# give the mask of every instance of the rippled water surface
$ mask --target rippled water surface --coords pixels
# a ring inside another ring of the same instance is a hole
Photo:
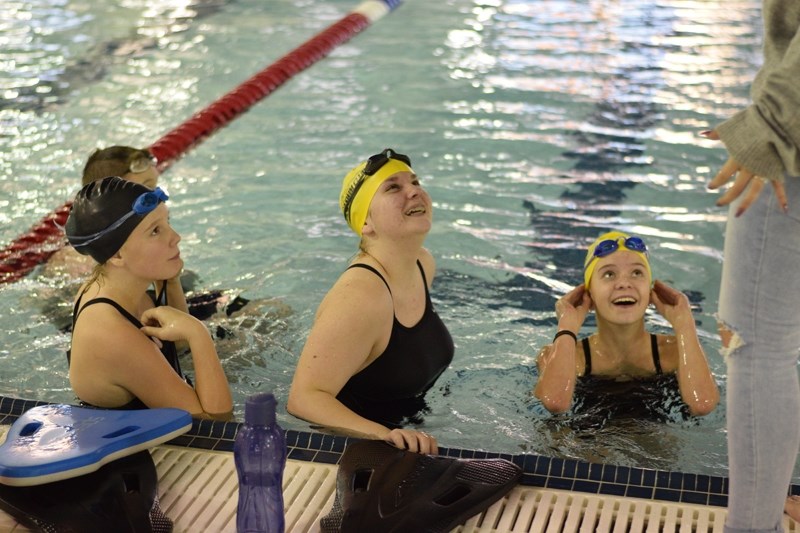
[[[254,300],[240,315],[210,319],[241,414],[243,398],[255,390],[274,390],[284,406],[294,364],[318,303],[358,246],[337,211],[340,178],[356,161],[389,145],[409,155],[435,203],[435,227],[426,243],[439,261],[433,297],[457,344],[455,360],[428,396],[431,410],[424,424],[446,446],[544,454],[699,473],[725,474],[724,405],[702,421],[626,421],[583,430],[549,416],[529,394],[535,380],[535,355],[554,333],[554,299],[581,280],[582,251],[597,234],[613,226],[642,235],[651,244],[653,273],[687,293],[695,308],[701,338],[723,393],[726,379],[715,327],[725,213],[704,186],[726,157],[720,147],[697,136],[748,104],[748,86],[759,66],[760,14],[758,1],[599,1],[407,0],[401,7],[299,75],[175,163],[162,178],[172,194],[172,222],[183,235],[182,252],[188,268],[199,275],[198,290],[222,289]],[[0,242],[11,242],[77,191],[79,171],[93,147],[114,144],[148,145],[204,107],[349,12],[357,3],[343,0],[278,2],[158,0],[99,3],[86,0],[40,0],[0,5]],[[38,270],[21,281],[0,287],[0,394],[55,401],[71,401],[64,354],[69,339],[56,328],[69,313],[70,280]],[[282,425],[303,430],[307,425],[283,414]],[[654,331],[668,325],[656,315],[647,318]]]

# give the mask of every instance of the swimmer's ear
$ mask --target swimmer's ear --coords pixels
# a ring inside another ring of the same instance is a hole
[[[112,257],[107,260],[107,263],[119,267],[124,265],[124,261],[119,251],[112,256]]]
[[[369,235],[374,236],[375,232],[371,225],[371,214],[368,213],[367,217],[362,228],[362,236],[367,235]]]

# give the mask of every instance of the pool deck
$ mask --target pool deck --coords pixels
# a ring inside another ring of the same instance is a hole
[[[581,532],[654,531],[721,532],[726,515],[727,479],[706,476],[586,463],[568,459],[556,459],[528,454],[512,455],[466,450],[442,449],[442,455],[469,458],[503,457],[523,467],[523,481],[505,497],[455,530],[459,532]],[[175,532],[235,532],[235,517],[238,494],[238,482],[231,449],[238,424],[195,420],[190,432],[151,450],[159,477],[159,493],[162,508],[175,524]],[[319,532],[319,520],[332,506],[335,492],[336,464],[350,439],[316,433],[287,431],[289,454],[283,484],[287,532]],[[9,425],[24,411],[40,402],[2,398],[0,404],[0,438],[4,438]],[[0,533],[29,531],[0,511]],[[800,525],[784,516],[785,532],[800,533]]]

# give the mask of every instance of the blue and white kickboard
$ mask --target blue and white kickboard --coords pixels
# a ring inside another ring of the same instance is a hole
[[[159,408],[139,410],[105,410],[62,405],[44,405],[29,409],[13,423],[8,432],[6,440],[0,447],[0,483],[13,486],[32,486],[71,478],[96,471],[105,464],[175,438],[191,429],[192,419],[188,411],[172,408]]]

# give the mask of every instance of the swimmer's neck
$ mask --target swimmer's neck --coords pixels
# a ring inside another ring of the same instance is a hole
[[[644,320],[630,324],[613,324],[598,318],[597,325],[597,332],[591,336],[590,341],[593,346],[592,352],[599,356],[618,361],[630,361],[637,360],[641,357],[643,352],[650,353],[650,334],[645,330]]]
[[[138,308],[147,289],[155,283],[155,281],[138,277],[122,269],[108,268],[98,278],[83,286],[81,292],[86,289],[86,296],[90,298],[101,297],[108,297],[136,316]]]
[[[415,242],[400,246],[373,246],[366,250],[361,250],[356,258],[356,262],[367,260],[375,262],[380,268],[389,278],[398,279],[415,279],[419,277],[417,264],[422,248],[421,242]]]

